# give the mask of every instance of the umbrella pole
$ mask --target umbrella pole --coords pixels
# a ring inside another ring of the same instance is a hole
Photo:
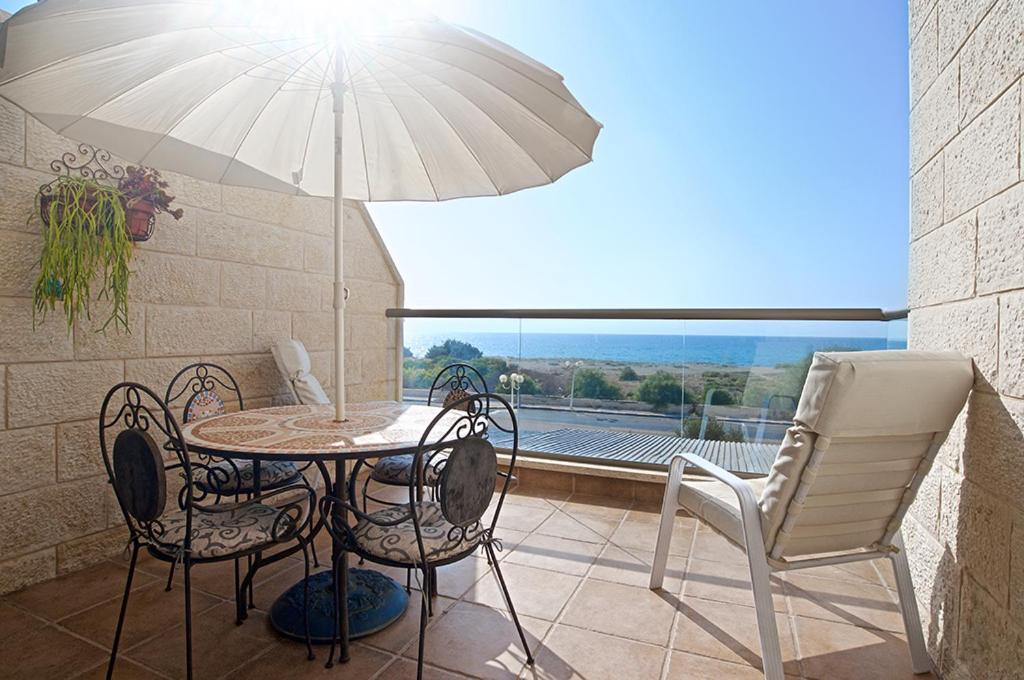
[[[344,57],[339,40],[336,44],[335,55],[335,82],[333,86],[334,138],[334,199],[333,210],[334,232],[334,279],[335,373],[334,380],[336,395],[335,401],[337,422],[346,420],[345,359],[345,304],[346,292],[344,286],[344,212],[342,155],[343,109],[345,86],[343,79],[344,67]]]

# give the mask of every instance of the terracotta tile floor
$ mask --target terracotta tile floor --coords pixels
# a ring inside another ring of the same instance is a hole
[[[689,517],[677,517],[666,589],[653,593],[646,586],[657,527],[657,507],[590,496],[564,497],[555,492],[545,495],[510,495],[500,523],[504,547],[500,560],[537,662],[529,668],[487,563],[476,557],[440,570],[440,596],[426,637],[427,678],[488,678],[650,680],[760,678],[760,652],[746,569],[736,549]],[[912,678],[908,657],[888,564],[822,568],[780,578],[776,584],[776,609],[786,671],[792,678],[884,680]],[[230,565],[199,565],[195,571],[196,675],[200,678],[280,678],[397,679],[414,677],[419,595],[414,591],[407,614],[389,629],[355,642],[350,664],[324,670],[326,648],[320,648],[316,662],[306,661],[304,646],[278,638],[268,625],[266,613],[275,596],[301,576],[301,563],[286,559],[256,578],[256,611],[242,627],[234,625]],[[0,598],[0,678],[102,678],[126,570],[120,561],[109,562]],[[163,591],[166,565],[143,557],[137,574],[115,678],[179,678],[184,666],[180,586],[170,593]]]

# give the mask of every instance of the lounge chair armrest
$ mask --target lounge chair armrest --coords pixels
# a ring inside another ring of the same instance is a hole
[[[742,505],[745,501],[756,506],[757,499],[750,484],[736,475],[693,453],[683,453],[678,456],[688,465],[699,468],[710,476],[728,485],[736,493]]]
[[[745,535],[750,539],[752,530],[764,546],[761,531],[761,511],[753,488],[749,483],[730,472],[693,453],[684,453],[676,456],[673,460],[670,474],[682,474],[686,465],[691,465],[699,469],[730,487],[738,498]]]

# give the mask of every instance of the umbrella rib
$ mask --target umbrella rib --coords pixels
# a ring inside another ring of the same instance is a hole
[[[269,96],[260,109],[241,138],[231,156],[231,159],[222,173],[218,183],[223,183],[223,180],[232,164],[237,161],[237,155],[253,128],[272,101],[288,81],[287,79],[280,83],[273,93]],[[323,45],[293,71],[293,75],[303,68],[319,54],[328,48]]]
[[[306,139],[303,149],[302,157],[299,168],[300,173],[304,171],[314,124],[324,88],[331,65],[332,59],[327,59],[324,66],[323,73],[318,94],[315,98],[312,112],[309,120],[309,124],[307,128]]]
[[[263,32],[253,29],[254,33],[265,40],[259,43],[252,43],[255,45],[271,45],[289,40],[298,41],[302,39],[298,36],[291,36],[284,38],[280,38],[272,39]],[[210,31],[229,41],[235,41],[237,46],[237,41],[222,32],[221,27],[211,26]],[[280,55],[281,58],[290,58],[294,52],[288,51]],[[318,42],[309,36],[304,39],[310,44]],[[299,62],[294,59],[289,66],[294,66]]]
[[[468,97],[457,89],[433,75],[423,73],[422,76],[430,78],[442,86],[447,88],[458,95],[491,121],[500,130],[521,150],[548,179],[550,184],[556,180],[539,162],[527,148],[522,144],[499,122],[489,113]],[[481,80],[478,76],[474,76]],[[553,132],[560,134],[556,131]]]
[[[74,9],[55,12],[40,18],[34,18],[31,14],[28,20],[24,20],[24,23],[28,24],[60,17],[98,13],[114,9],[119,10],[139,5],[127,4],[120,6],[113,7],[104,6],[100,6],[88,9]],[[208,6],[208,3],[201,0],[190,1],[182,0],[173,0],[169,2],[151,3],[151,6],[160,5],[172,6],[179,5],[187,5]]]
[[[254,64],[237,76],[229,79],[204,96],[178,118],[140,158],[139,162],[144,163],[146,158],[152,153],[157,146],[167,138],[170,137],[172,132],[190,115],[207,101],[233,82],[238,78],[248,73],[254,69],[259,68],[278,57],[272,57],[261,63]],[[304,45],[295,49],[296,52],[308,46]]]
[[[577,102],[571,101],[534,78],[510,66],[486,52],[453,42],[418,36],[380,34],[376,37],[423,42],[451,47],[476,54],[502,67],[519,74],[583,113],[587,114]],[[68,60],[110,47],[121,46],[135,41],[153,37],[153,35],[162,35],[201,28],[215,29],[223,27],[253,29],[240,22],[239,24],[200,25],[158,32],[119,43],[115,42],[100,46],[86,52],[77,54],[50,62],[2,83],[6,84],[30,74],[36,70],[49,67]],[[56,13],[40,19],[25,21],[26,24],[35,23],[42,20],[50,20],[56,17],[93,14],[108,11],[107,7],[96,8]],[[206,2],[190,2],[179,0],[172,2],[153,3],[156,5],[172,7],[179,5],[207,6]],[[554,73],[563,81],[564,79],[561,75],[549,68]],[[452,27],[461,30],[461,28],[453,24],[448,24]],[[433,58],[434,60],[446,63],[439,59]],[[391,45],[396,49],[403,49]]]
[[[212,26],[189,26],[140,36],[121,42],[114,42],[98,46],[91,49],[62,57],[5,80],[0,81],[0,86],[4,86],[22,79],[44,70],[112,48],[121,47],[132,43],[150,39],[157,35],[161,36],[199,30],[213,30],[220,27]],[[299,38],[291,37],[287,39],[295,40]]]
[[[417,41],[452,47],[476,54],[504,68],[514,72],[529,80],[578,110],[582,110],[577,102],[567,100],[567,99],[547,86],[530,76],[479,50],[463,45],[452,42],[418,36],[381,34],[379,37],[388,37],[403,40]],[[559,78],[564,81],[560,73]],[[436,59],[438,62],[443,60]]]
[[[504,95],[511,100],[517,102],[537,120],[556,134],[570,143],[589,160],[591,156],[574,141],[556,129],[527,105],[490,81],[470,71],[459,66],[432,56],[393,46],[382,47],[382,49],[393,49],[441,64],[464,73],[486,84]],[[585,111],[572,107],[599,126],[596,120]]]
[[[70,126],[91,115],[101,108],[111,103],[134,90],[160,76],[186,66],[201,59],[218,54],[222,54],[229,50],[244,48],[251,48],[255,45],[267,45],[282,41],[266,41],[258,43],[241,44],[225,48],[221,48],[190,57],[144,80],[135,83],[106,99],[89,110],[81,114],[74,120],[56,131],[60,134]],[[262,65],[275,60],[282,55],[278,55],[265,61]],[[252,65],[247,71],[256,68],[260,65]],[[294,51],[308,46],[304,45]]]
[[[365,144],[363,140],[363,129],[362,116],[359,104],[359,99],[357,95],[357,89],[352,83],[353,74],[348,60],[346,60],[345,65],[349,72],[348,76],[349,90],[352,92],[353,102],[355,108],[357,124],[359,128],[360,146],[363,160],[364,176],[366,181],[367,193],[367,199],[372,202],[372,189],[370,185],[368,166]],[[360,60],[360,72],[365,71],[366,69],[365,63]]]
[[[495,190],[498,195],[502,194],[501,189],[485,167],[475,151],[466,141],[453,124],[440,110],[435,104],[428,99],[420,89],[413,85],[406,79],[378,60],[374,58],[375,63],[413,90],[429,103],[434,110],[442,119],[469,152]],[[513,138],[513,143],[522,148]]]
[[[433,180],[424,160],[423,156],[418,145],[404,116],[395,103],[393,98],[381,84],[376,75],[371,71],[367,65],[366,71],[367,75],[373,79],[389,102],[399,117],[419,158],[421,166],[435,196],[435,200],[440,201],[440,198]],[[368,183],[369,185],[369,178],[367,178]]]
[[[428,77],[443,86],[456,93],[490,120],[518,147],[523,151],[526,155],[548,179],[550,184],[556,180],[541,164],[532,153],[511,134],[501,123],[496,120],[492,114],[485,110],[459,90],[451,85],[430,74],[423,73],[423,77]],[[546,123],[529,108],[500,89],[496,88],[508,97],[521,105],[531,113],[534,118],[545,124],[545,126],[563,139],[566,137]],[[463,71],[469,75],[484,83],[489,84],[487,81],[467,71]],[[589,158],[588,154],[584,153],[585,157]]]

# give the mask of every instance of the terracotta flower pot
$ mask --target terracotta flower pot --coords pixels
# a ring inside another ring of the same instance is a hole
[[[40,216],[44,224],[49,225],[49,214],[50,206],[57,197],[50,195],[43,195],[40,199]],[[86,195],[77,200],[83,211],[90,212],[95,204],[95,199],[90,195]]]
[[[154,204],[148,200],[140,199],[128,203],[125,208],[127,229],[130,237],[133,241],[145,241],[151,237],[155,221],[156,210]]]
[[[156,207],[152,201],[145,199],[131,199],[127,201],[121,200],[124,205],[126,222],[126,231],[131,241],[146,241],[151,237],[155,223]],[[50,208],[54,201],[58,200],[58,196],[46,194],[40,197],[39,207],[42,220],[45,225],[49,225],[49,216]],[[91,194],[86,194],[77,200],[82,210],[90,213],[97,202]]]

